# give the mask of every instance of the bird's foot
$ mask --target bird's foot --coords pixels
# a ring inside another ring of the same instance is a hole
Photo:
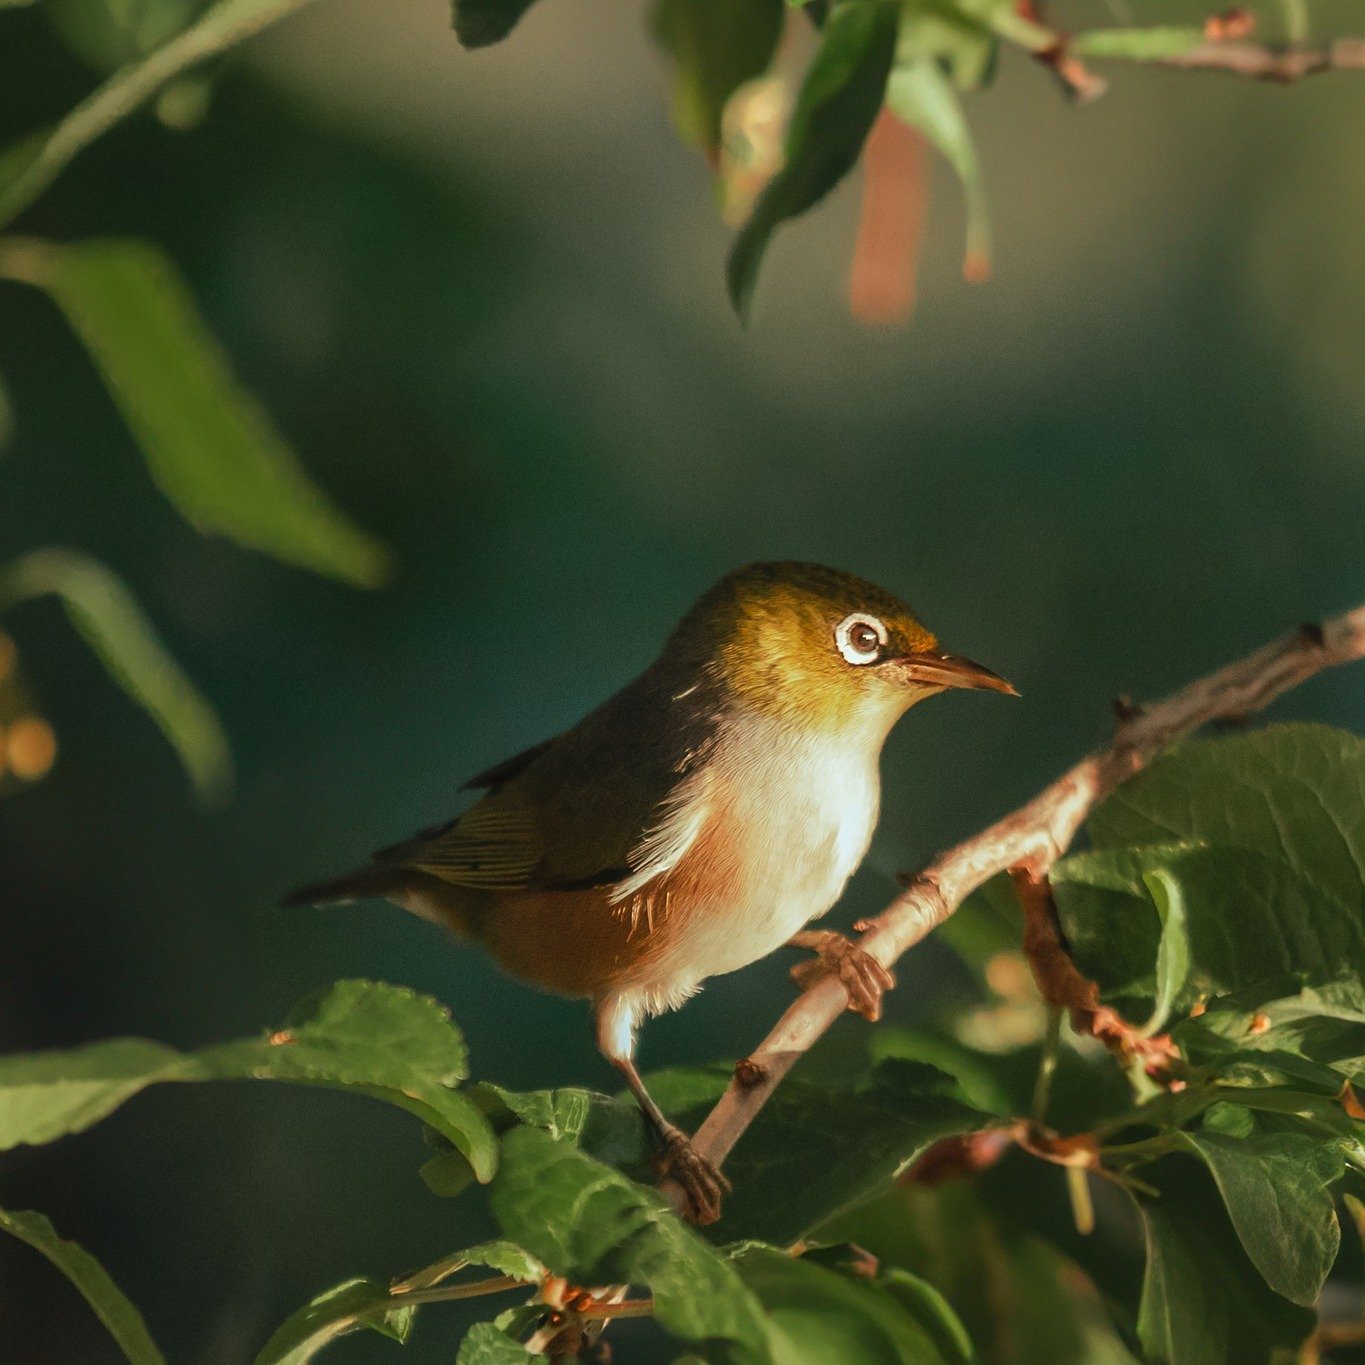
[[[671,1178],[681,1187],[687,1197],[686,1217],[696,1225],[708,1225],[717,1221],[721,1213],[722,1197],[733,1189],[730,1182],[717,1166],[697,1152],[690,1138],[679,1129],[670,1125],[660,1133],[660,1148],[653,1161],[660,1179]]]
[[[843,934],[833,931],[813,931],[810,939],[803,939],[801,946],[813,947],[817,956],[790,969],[792,978],[803,991],[830,974],[838,976],[848,992],[848,1008],[872,1022],[880,1020],[884,993],[894,988],[896,981],[893,973],[869,953]]]

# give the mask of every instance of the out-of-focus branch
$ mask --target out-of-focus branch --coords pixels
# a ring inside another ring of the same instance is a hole
[[[971,892],[999,873],[1018,868],[1041,880],[1070,844],[1091,809],[1172,742],[1213,720],[1244,718],[1324,669],[1365,657],[1365,605],[1322,624],[1307,626],[1147,707],[1123,705],[1111,746],[1087,757],[1023,807],[934,860],[870,925],[859,945],[887,968],[953,913]],[[788,1010],[760,1046],[750,1054],[693,1139],[697,1152],[719,1165],[795,1063],[847,1008],[848,994],[841,980],[830,974],[812,985]],[[666,1181],[665,1191],[679,1210],[686,1204],[680,1187]]]
[[[1365,70],[1365,38],[1342,38],[1319,46],[1279,48],[1251,42],[1211,42],[1202,44],[1185,52],[1157,59],[1151,64],[1175,69],[1220,71],[1248,78],[1289,84],[1305,77],[1330,71]]]

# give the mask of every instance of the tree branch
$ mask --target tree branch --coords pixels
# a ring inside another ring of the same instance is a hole
[[[1158,59],[1150,64],[1176,69],[1221,71],[1248,78],[1284,83],[1290,83],[1308,76],[1330,71],[1365,70],[1365,39],[1343,38],[1312,48],[1277,48],[1250,42],[1208,42],[1182,53]]]
[[[859,944],[887,968],[953,913],[969,894],[996,874],[1020,867],[1041,879],[1068,848],[1090,810],[1173,741],[1216,719],[1243,719],[1322,670],[1365,657],[1365,605],[1320,625],[1309,625],[1147,707],[1123,705],[1111,746],[1087,757],[1024,806],[936,859],[873,921]],[[791,1068],[848,1006],[847,990],[837,977],[825,976],[794,1002],[757,1050],[748,1057],[693,1139],[697,1152],[719,1165]],[[677,1209],[685,1205],[683,1193],[673,1182],[665,1182],[664,1191]]]

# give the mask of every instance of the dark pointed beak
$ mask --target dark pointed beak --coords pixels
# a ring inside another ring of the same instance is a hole
[[[923,685],[944,688],[992,690],[1013,696],[1019,695],[1014,686],[996,673],[973,661],[956,655],[923,653],[907,655],[900,661],[906,680]]]

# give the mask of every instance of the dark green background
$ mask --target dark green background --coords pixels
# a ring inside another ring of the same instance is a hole
[[[403,981],[446,1000],[471,1041],[476,1075],[515,1084],[612,1084],[578,1005],[535,996],[395,910],[279,911],[277,896],[455,809],[463,777],[571,722],[645,663],[676,616],[720,572],[749,558],[811,557],[863,572],[910,599],[947,643],[1009,675],[1025,698],[950,697],[912,715],[887,751],[884,824],[837,921],[888,899],[892,876],[1019,801],[1104,734],[1112,694],[1154,695],[1310,616],[1355,604],[1365,581],[1363,78],[1330,77],[1285,91],[1220,79],[1120,70],[1109,100],[1070,112],[1040,72],[1013,63],[996,89],[972,98],[1000,239],[995,281],[975,289],[957,281],[957,188],[939,176],[914,324],[891,334],[856,329],[839,299],[857,196],[850,192],[785,235],[769,258],[749,333],[726,310],[720,268],[728,234],[714,219],[704,169],[667,128],[664,70],[647,50],[636,10],[548,0],[503,49],[462,54],[437,0],[396,8],[325,0],[221,69],[204,124],[177,136],[144,114],[87,153],[21,226],[52,237],[146,234],[173,253],[239,370],[337,501],[394,549],[393,587],[365,595],[194,535],[159,497],[87,360],[46,299],[7,284],[0,293],[0,366],[17,408],[18,434],[0,463],[0,558],[53,541],[96,553],[126,577],[227,722],[241,771],[237,797],[221,812],[197,809],[173,757],[46,604],[7,619],[63,748],[50,780],[0,805],[0,1040],[7,1051],[140,1033],[185,1046],[257,1030],[318,984],[344,974]],[[481,1236],[475,1213],[431,1198],[415,1178],[421,1140],[407,1117],[339,1096],[246,1086],[152,1091],[89,1134],[5,1157],[0,1195],[8,1207],[38,1206],[99,1256],[143,1310],[172,1362],[240,1362],[298,1302],[351,1273],[395,1274]],[[25,1247],[0,1245],[0,1329],[7,1361],[97,1361],[111,1350],[73,1292]],[[643,1035],[648,1066],[742,1053],[790,998],[783,959],[726,979]],[[0,12],[0,123],[8,139],[60,113],[93,81],[34,11]],[[1346,672],[1307,686],[1277,712],[1365,728],[1365,686]],[[955,987],[951,959],[931,945],[904,966],[894,1018]],[[452,1318],[434,1311],[401,1359],[450,1360]],[[338,1359],[385,1359],[399,1350],[374,1338],[338,1350]]]

